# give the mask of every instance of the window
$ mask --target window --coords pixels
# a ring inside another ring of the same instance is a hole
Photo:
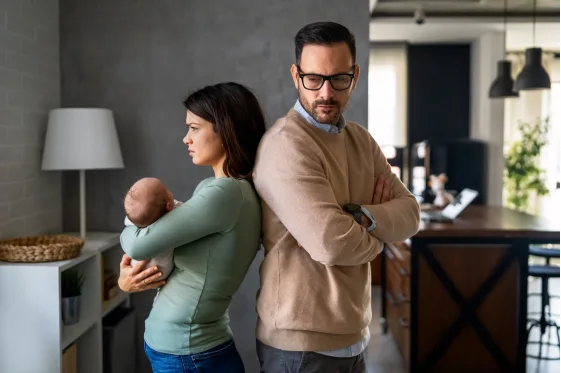
[[[561,189],[559,189],[561,181],[561,112],[560,108],[561,96],[561,87],[559,82],[552,82],[551,89],[549,92],[549,100],[544,100],[548,107],[547,111],[549,114],[550,126],[548,135],[549,141],[541,158],[541,165],[545,172],[546,184],[550,191],[549,195],[542,198],[540,202],[540,215],[553,218],[557,216],[561,201]]]
[[[549,142],[543,150],[540,160],[540,167],[544,170],[546,184],[550,191],[548,196],[540,197],[530,196],[529,203],[529,212],[537,215],[554,218],[558,215],[555,210],[559,208],[561,201],[561,191],[558,186],[561,181],[561,90],[559,74],[559,59],[544,54],[543,64],[548,72],[552,82],[550,90],[521,91],[519,98],[505,99],[504,151],[505,155],[511,145],[518,137],[517,125],[519,120],[532,122],[539,118],[549,118],[549,129],[548,138]],[[524,55],[514,53],[509,55],[512,65],[512,75],[517,76],[524,64]],[[506,203],[507,191],[504,187],[503,192],[503,203]]]
[[[368,79],[368,130],[380,146],[389,146],[402,147],[406,146],[407,124],[407,51],[405,44],[372,43],[371,46]]]

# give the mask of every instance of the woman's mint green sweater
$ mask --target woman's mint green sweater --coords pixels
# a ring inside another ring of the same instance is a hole
[[[203,352],[231,339],[232,335],[229,325],[228,309],[233,296],[241,284],[258,249],[261,229],[261,212],[259,199],[249,182],[225,177],[205,179],[198,185],[191,199],[173,210],[148,227],[141,229],[131,226],[125,228],[121,235],[121,247],[132,259],[139,260],[150,258],[169,249],[175,249],[174,262],[175,268],[161,289],[145,324],[145,341],[150,347],[159,352],[178,355],[185,355]]]

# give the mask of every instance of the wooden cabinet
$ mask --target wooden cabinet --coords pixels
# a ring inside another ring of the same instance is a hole
[[[499,207],[473,206],[467,209],[452,223],[447,224],[423,222],[418,233],[406,243],[387,245],[382,256],[382,328],[391,334],[406,364],[407,371],[428,373],[525,372],[528,251],[529,244],[559,244],[559,230],[550,222]]]
[[[410,316],[411,312],[410,305],[410,252],[406,244],[401,243],[397,245],[391,245],[384,250],[385,268],[385,285],[386,290],[384,295],[386,310],[386,325],[394,338],[401,353],[407,365],[409,364],[410,348]]]
[[[517,289],[518,269],[512,256],[507,255],[512,248],[508,245],[488,244],[448,244],[430,244],[426,246],[425,255],[416,259],[417,266],[415,276],[412,275],[412,252],[407,244],[391,245],[384,250],[384,287],[385,321],[387,329],[394,339],[409,371],[438,372],[465,372],[480,371],[486,366],[489,372],[501,371],[503,367],[516,365]],[[493,268],[503,260],[504,266],[500,286],[481,288],[490,278]],[[459,362],[467,351],[473,356],[463,364]],[[436,264],[443,272],[435,271],[429,263]],[[496,345],[490,352],[486,351],[487,345]],[[416,297],[412,293],[415,287],[417,292]],[[477,311],[474,315],[470,307]],[[489,298],[484,294],[493,294]],[[473,306],[468,305],[475,301]]]
[[[516,312],[518,297],[516,284],[518,276],[516,263],[509,254],[510,246],[494,244],[448,244],[427,244],[425,254],[432,262],[424,257],[417,257],[417,274],[412,277],[411,264],[412,251],[404,244],[388,247],[384,253],[385,303],[386,325],[398,347],[409,371],[438,372],[465,372],[480,371],[487,366],[489,372],[499,372],[503,367],[499,364],[516,366]],[[480,289],[482,285],[489,281],[493,268],[502,260],[505,264],[499,286]],[[460,368],[459,361],[467,351],[474,356]],[[444,272],[434,271],[429,263],[437,264]],[[489,352],[485,349],[489,345],[497,345]],[[414,288],[418,289],[416,298],[412,293]],[[470,306],[477,310],[474,315]],[[493,296],[484,297],[486,293]],[[496,362],[493,353],[498,357]]]

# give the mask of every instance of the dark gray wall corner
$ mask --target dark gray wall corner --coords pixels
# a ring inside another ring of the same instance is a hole
[[[123,227],[122,199],[128,187],[143,175],[161,177],[179,200],[186,200],[200,181],[212,174],[210,169],[197,167],[192,164],[182,140],[186,132],[182,102],[188,93],[205,85],[226,81],[236,81],[246,85],[256,93],[262,103],[269,125],[288,111],[298,97],[288,71],[294,60],[293,36],[304,24],[320,20],[332,20],[346,25],[354,32],[357,40],[357,52],[362,74],[345,117],[366,126],[367,118],[368,34],[369,30],[368,0],[345,2],[337,0],[238,1],[132,0],[60,0],[61,96],[63,107],[77,106],[102,107],[113,109],[126,168],[121,170],[87,172],[87,225],[89,230],[120,231]],[[231,310],[232,326],[248,372],[258,372],[254,338],[255,318],[255,295],[258,285],[259,256],[234,300]],[[77,175],[64,173],[64,230],[78,230],[78,190]],[[143,322],[149,307],[139,307],[139,327],[143,329]],[[152,293],[133,296],[152,298]]]

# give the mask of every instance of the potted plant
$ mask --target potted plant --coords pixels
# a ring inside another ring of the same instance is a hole
[[[62,320],[65,325],[69,325],[77,323],[79,320],[81,291],[84,279],[84,275],[75,269],[69,269],[61,273],[61,290],[62,312]]]
[[[513,142],[505,157],[505,185],[507,192],[507,206],[516,210],[524,212],[529,212],[528,200],[531,192],[533,192],[539,196],[547,195],[549,191],[544,180],[543,171],[539,166],[538,161],[543,148],[547,143],[547,137],[549,126],[549,118],[544,119],[538,119],[534,122],[525,122],[519,121],[518,128],[520,132],[520,139]]]

